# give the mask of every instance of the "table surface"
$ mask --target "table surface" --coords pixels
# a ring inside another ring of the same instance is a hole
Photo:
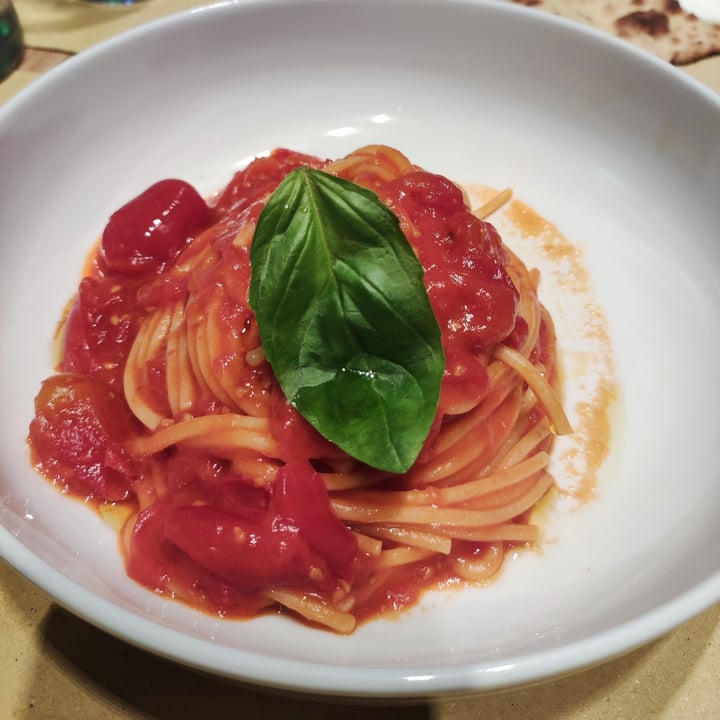
[[[304,717],[356,720],[372,714],[374,720],[463,720],[481,717],[486,720],[603,720],[632,718],[670,720],[708,720],[720,717],[720,605],[715,606],[656,642],[604,665],[532,687],[465,699],[445,699],[413,706],[356,705],[283,697],[207,677],[144,652],[102,632],[59,607],[49,597],[0,560],[0,720],[56,718],[93,719],[223,717],[232,714],[266,719]],[[200,4],[202,0],[152,0],[133,6],[99,7],[66,0],[14,0],[25,32],[27,48],[21,67],[0,85],[0,105],[43,73],[77,53],[113,35],[159,17]],[[720,56],[687,66],[682,69],[720,93]]]

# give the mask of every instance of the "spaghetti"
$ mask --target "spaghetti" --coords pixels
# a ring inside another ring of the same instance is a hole
[[[311,623],[342,633],[352,632],[357,623],[412,604],[426,589],[450,582],[483,582],[497,572],[509,547],[538,541],[538,531],[528,514],[554,484],[547,467],[553,435],[571,431],[553,387],[556,379],[555,336],[551,319],[537,297],[537,277],[502,242],[494,227],[483,218],[508,197],[499,197],[474,216],[454,183],[415,167],[399,150],[371,145],[333,162],[282,150],[256,160],[237,175],[209,208],[189,186],[172,180],[150,194],[166,198],[165,237],[156,242],[148,231],[134,244],[126,228],[144,221],[146,194],[113,215],[65,323],[64,351],[58,372],[42,384],[29,439],[36,467],[63,488],[121,514],[121,546],[129,575],[148,587],[210,612],[248,618],[279,606]],[[425,287],[442,331],[446,365],[436,420],[419,458],[405,475],[393,475],[361,464],[318,435],[284,398],[265,358],[254,317],[247,300],[250,277],[249,249],[256,221],[270,193],[291,169],[306,164],[372,189],[395,214],[425,270]]]

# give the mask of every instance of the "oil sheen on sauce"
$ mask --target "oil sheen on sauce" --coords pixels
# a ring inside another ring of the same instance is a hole
[[[555,322],[558,339],[560,386],[566,412],[573,426],[573,434],[556,440],[552,470],[557,486],[555,493],[534,512],[534,518],[542,527],[544,514],[548,505],[562,505],[579,506],[593,500],[599,491],[599,479],[610,452],[619,394],[611,336],[606,316],[595,298],[592,278],[581,249],[564,235],[555,225],[519,199],[512,199],[488,218],[498,229],[504,241],[528,266],[537,268],[540,274],[539,298],[548,308]],[[480,207],[498,191],[482,186],[468,186],[466,192],[473,207]]]

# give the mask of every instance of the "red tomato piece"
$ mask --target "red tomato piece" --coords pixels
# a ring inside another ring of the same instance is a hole
[[[440,401],[440,408],[453,407],[455,413],[466,412],[478,404],[490,389],[490,382],[488,373],[484,364],[473,351],[465,350],[460,350],[454,347],[449,355],[442,381]]]
[[[313,549],[325,559],[336,577],[348,579],[351,575],[353,563],[357,552],[357,542],[355,537],[340,519],[332,511],[327,490],[321,478],[308,462],[298,461],[284,466],[278,472],[271,506],[280,517],[291,518]]]
[[[425,216],[438,214],[444,217],[464,209],[465,205],[462,191],[453,183],[445,177],[423,171],[414,171],[406,174],[387,184],[386,191],[394,204],[399,204],[407,213],[413,223],[419,223]]]
[[[165,590],[171,575],[175,575],[174,567],[177,563],[174,555],[178,555],[178,550],[165,538],[165,518],[170,505],[169,501],[160,500],[152,504],[140,513],[133,528],[130,552],[127,561],[127,569],[128,575],[147,587],[157,590]]]
[[[480,351],[487,349],[504,340],[512,331],[515,325],[518,297],[516,291],[501,280],[486,279],[468,274],[463,276],[456,276],[458,281],[454,291],[452,316],[448,320],[450,331],[456,334],[464,347]]]
[[[207,500],[212,503],[185,505],[168,509],[164,523],[164,536],[198,565],[240,588],[258,588],[284,585],[332,589],[339,578],[351,577],[357,546],[354,536],[332,512],[327,491],[320,477],[307,462],[298,462],[281,468],[268,507],[261,507],[251,489],[240,483],[213,485],[206,494]]]
[[[124,363],[136,334],[140,316],[136,304],[137,280],[85,277],[81,283],[66,323],[63,356],[61,370],[91,375],[113,388],[121,389]]]
[[[315,157],[285,149],[278,149],[266,157],[259,157],[255,159],[246,167],[236,173],[216,202],[214,209],[215,216],[219,219],[231,213],[235,214],[241,212],[255,201],[272,192],[284,177],[293,170],[301,166],[308,166],[314,168],[320,168],[328,163]]]
[[[103,233],[101,247],[101,256],[107,269],[111,272],[126,275],[141,275],[159,272],[170,262],[176,259],[192,238],[209,225],[211,212],[204,200],[188,182],[175,179],[166,179],[154,184],[141,194],[113,213]]]
[[[72,492],[89,498],[93,497],[113,502],[130,497],[136,466],[123,447],[123,442],[133,430],[134,421],[129,410],[116,394],[92,378],[65,372],[51,377],[43,383],[35,401],[35,417],[30,426],[30,438],[36,461],[44,473]]]
[[[448,217],[447,225],[449,236],[453,238],[453,246],[459,249],[465,261],[470,260],[474,257],[481,257],[486,256],[503,264],[507,263],[508,255],[497,230],[491,223],[480,220],[465,208],[455,214]]]
[[[152,589],[166,592],[170,590],[174,595],[188,601],[192,606],[206,609],[212,613],[229,609],[241,615],[254,616],[268,603],[267,599],[248,588],[241,588],[198,564],[166,537],[166,525],[168,517],[173,510],[173,500],[160,500],[141,512],[134,525],[127,562],[128,575],[143,585]]]
[[[205,505],[173,508],[168,514],[165,523],[165,536],[202,567],[241,587],[268,587],[280,585],[310,585],[311,558],[308,545],[294,524],[270,513],[249,509],[240,513]]]

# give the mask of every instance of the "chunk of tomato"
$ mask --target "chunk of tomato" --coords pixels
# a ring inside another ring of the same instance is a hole
[[[191,240],[210,224],[210,211],[204,200],[188,182],[175,179],[166,179],[156,183],[112,214],[102,236],[101,256],[107,269],[111,272],[126,275],[145,275],[159,272],[170,262],[174,261]]]
[[[269,602],[250,588],[241,588],[208,569],[201,566],[167,538],[166,529],[168,517],[173,511],[172,500],[165,499],[154,503],[140,513],[133,527],[127,561],[128,575],[147,587],[175,595],[189,601],[193,605],[215,612],[219,609],[232,608],[233,612],[253,616]]]
[[[240,588],[295,586],[327,590],[333,589],[338,579],[350,579],[357,548],[355,537],[332,512],[327,491],[320,477],[308,463],[298,462],[280,468],[269,504],[263,508],[238,483],[231,483],[233,497],[228,496],[229,487],[219,495],[215,492],[208,493],[208,500],[222,503],[187,504],[168,509],[164,521],[164,537],[198,565]]]
[[[323,557],[336,577],[347,579],[351,576],[353,564],[357,551],[357,543],[356,538],[332,510],[327,490],[320,476],[308,462],[296,461],[281,468],[278,472],[271,506],[279,517],[288,518],[299,528],[311,548]]]
[[[30,426],[30,439],[36,462],[44,474],[56,481],[69,491],[88,498],[97,498],[112,502],[123,500],[130,496],[136,469],[134,462],[124,448],[123,443],[132,432],[134,421],[128,409],[115,393],[93,378],[70,373],[62,373],[45,380],[35,400],[35,417]]]
[[[241,587],[267,587],[281,585],[307,585],[310,579],[311,561],[308,544],[303,539],[297,526],[267,512],[258,513],[255,509],[240,513],[206,505],[176,507],[168,513],[165,522],[165,536],[202,567]]]
[[[138,281],[127,279],[118,280],[106,277],[86,277],[82,281],[66,322],[62,363],[62,370],[90,375],[112,388],[121,388],[125,361],[136,334],[140,319],[136,298]]]
[[[320,168],[327,163],[309,155],[282,148],[274,150],[268,157],[259,157],[253,160],[248,166],[237,172],[222,193],[215,204],[214,213],[219,220],[230,213],[237,214],[247,208],[254,202],[273,191],[284,177],[291,171],[301,166]]]

